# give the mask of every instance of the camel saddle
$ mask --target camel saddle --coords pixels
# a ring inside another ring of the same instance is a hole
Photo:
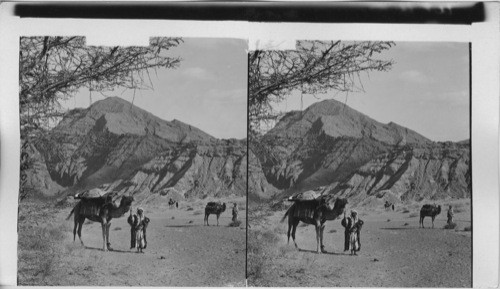
[[[295,208],[293,211],[293,216],[299,218],[314,218],[314,214],[317,208],[323,204],[325,203],[324,199],[314,199],[312,200],[294,200],[295,204]]]

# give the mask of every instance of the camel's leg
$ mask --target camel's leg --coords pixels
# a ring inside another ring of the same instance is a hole
[[[316,235],[317,247],[317,253],[319,254],[321,253],[320,248],[320,228],[316,223],[315,226]]]
[[[325,224],[322,224],[320,228],[320,244],[321,252],[326,253],[326,249],[325,251],[323,243],[323,238],[325,226]]]
[[[103,251],[107,251],[107,247],[106,245],[107,241],[106,236],[106,225],[104,221],[101,221],[102,232],[103,242]]]
[[[74,241],[75,243],[76,237],[77,228],[78,224],[78,220],[75,214],[74,221],[74,230],[73,228]]]
[[[207,226],[209,226],[209,224],[208,220],[209,214],[207,214],[206,217],[205,216]]]
[[[108,250],[112,250],[111,247],[109,236],[110,227],[111,223],[107,223],[106,228],[106,245],[108,249]]]
[[[432,216],[432,228],[434,228],[434,222],[435,216]]]
[[[288,224],[287,239],[287,244],[289,244],[291,230],[293,225],[292,224],[290,220],[290,218]]]
[[[78,221],[78,228],[77,232],[82,246],[84,246],[84,244],[81,237],[81,233],[84,221],[85,221],[85,218],[79,218]]]
[[[217,226],[219,226],[219,214],[215,215],[217,216]]]
[[[296,248],[298,249],[298,246],[295,239],[296,228],[297,228],[299,221],[297,220],[298,221],[294,221],[292,225],[293,229],[292,227],[292,239]]]

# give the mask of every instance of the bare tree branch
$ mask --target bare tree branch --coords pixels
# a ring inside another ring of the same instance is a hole
[[[273,109],[273,104],[281,102],[289,96],[292,91],[297,90],[304,94],[319,94],[334,90],[348,92],[363,88],[360,77],[360,72],[381,71],[388,71],[391,67],[394,61],[377,59],[373,56],[379,54],[393,46],[393,42],[352,42],[344,43],[340,41],[298,41],[295,51],[251,51],[249,55],[249,128],[251,137],[260,133],[262,124],[275,119],[279,116]]]

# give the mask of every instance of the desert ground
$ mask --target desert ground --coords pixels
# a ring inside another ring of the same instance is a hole
[[[81,246],[77,236],[73,243],[73,219],[65,220],[72,207],[68,206],[59,207],[49,204],[32,201],[21,204],[19,212],[18,285],[100,286],[245,286],[246,236],[246,223],[245,198],[222,199],[229,206],[219,219],[220,226],[216,227],[216,218],[214,214],[209,217],[210,226],[203,226],[204,208],[208,200],[200,200],[189,202],[179,202],[179,209],[171,208],[167,205],[149,202],[139,205],[145,209],[145,215],[151,219],[147,232],[148,245],[142,254],[130,249],[130,228],[127,222],[128,214],[121,218],[113,220],[110,231],[110,240],[113,251],[106,252],[102,251],[101,224],[88,221],[83,225],[82,236],[85,246]],[[231,208],[233,202],[239,203],[241,226],[231,228]]]
[[[419,228],[419,210],[422,204],[416,203],[409,205],[397,205],[395,211],[378,208],[355,208],[364,222],[361,234],[361,250],[356,257],[343,250],[344,229],[340,223],[341,219],[326,222],[324,243],[328,254],[316,254],[315,226],[300,223],[295,236],[300,250],[296,250],[291,239],[287,246],[287,220],[280,222],[287,208],[275,211],[263,206],[257,207],[249,206],[248,267],[248,286],[301,287],[308,286],[323,287],[472,287],[471,223],[470,200],[441,201],[443,211],[436,218],[432,230],[430,216],[424,219],[425,229]],[[454,229],[444,229],[446,222],[446,211],[450,202],[454,206],[455,214],[454,221],[458,226]]]

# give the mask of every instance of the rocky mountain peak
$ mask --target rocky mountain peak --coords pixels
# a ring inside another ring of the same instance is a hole
[[[120,194],[132,194],[141,200],[160,201],[173,197],[178,198],[237,195],[244,195],[246,191],[246,142],[239,140],[219,140],[191,125],[178,120],[165,121],[123,99],[116,97],[111,97],[97,102],[85,109],[76,109],[69,111],[55,128],[50,131],[42,138],[38,139],[32,149],[37,159],[37,168],[30,173],[29,184],[45,195],[63,194],[68,195],[84,190],[98,187],[107,191],[114,191]]]
[[[197,128],[179,121],[165,121],[121,98],[117,97],[109,97],[96,102],[86,109],[75,109],[67,113],[63,119],[53,131],[56,132],[73,135],[86,135],[90,130],[106,131],[116,135],[137,135],[139,136],[152,135],[174,142],[189,142],[193,141],[202,142],[209,142],[216,139]]]
[[[325,100],[312,105],[303,111],[292,111],[283,116],[277,124],[257,142],[252,143],[251,151],[256,155],[251,159],[252,177],[250,181],[250,195],[256,200],[274,197],[279,199],[319,187],[324,187],[326,193],[349,198],[353,203],[372,202],[377,204],[388,198],[393,198],[392,202],[420,201],[426,199],[439,199],[453,197],[465,198],[470,196],[470,144],[467,140],[459,143],[447,142],[442,143],[434,142],[410,129],[393,122],[383,124],[363,114],[336,100]]]
[[[295,111],[287,113],[267,135],[269,137],[279,137],[281,136],[303,138],[307,133],[322,133],[328,136],[336,138],[341,137],[348,137],[358,139],[367,137],[392,145],[397,145],[416,144],[420,145],[430,143],[430,140],[410,129],[403,127],[392,122],[385,124],[379,122],[351,108],[347,105],[334,99],[330,99],[315,103],[303,111]]]

